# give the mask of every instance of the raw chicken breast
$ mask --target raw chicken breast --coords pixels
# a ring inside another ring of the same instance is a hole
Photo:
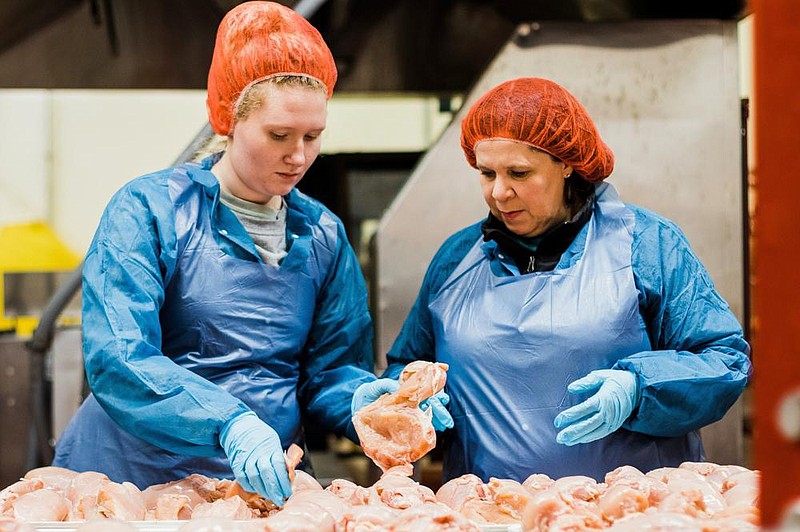
[[[41,479],[45,487],[51,488],[63,492],[67,489],[74,478],[78,473],[68,469],[52,466],[47,466],[30,470],[25,474],[24,479]]]
[[[420,505],[427,502],[436,502],[436,497],[431,489],[418,483],[395,469],[389,469],[370,489],[369,504],[383,504],[392,508],[401,510]]]
[[[4,514],[11,509],[11,505],[15,500],[24,495],[42,489],[44,486],[44,482],[40,479],[21,479],[0,491],[0,514]]]
[[[336,479],[325,489],[347,504],[352,505],[364,505],[368,503],[370,494],[369,490],[350,481],[345,479]]]
[[[364,452],[385,472],[392,467],[399,466],[407,467],[430,451],[435,446],[436,440],[435,431],[432,424],[430,410],[423,412],[419,407],[420,403],[443,389],[446,381],[447,364],[415,361],[405,367],[399,378],[400,386],[396,392],[385,395],[355,413],[353,422]]]
[[[391,531],[396,532],[428,532],[451,531],[479,532],[480,528],[462,515],[441,503],[429,503],[414,507],[401,513],[399,517],[393,521]]]
[[[323,488],[315,478],[304,471],[300,470],[296,471],[296,467],[300,464],[304,452],[297,444],[291,444],[285,453],[286,464],[290,479],[293,493],[299,491],[308,489],[315,490],[322,490]]]
[[[453,510],[460,511],[466,502],[470,500],[486,500],[490,498],[490,493],[480,478],[473,474],[466,474],[459,477],[452,479],[441,486],[436,493],[436,499],[440,502],[445,504]]]
[[[10,504],[11,508],[6,515],[25,522],[44,521],[62,521],[66,519],[69,514],[71,508],[69,502],[62,494],[50,489],[41,489],[20,496]]]
[[[109,481],[98,490],[95,511],[95,515],[106,518],[113,518],[123,520],[144,520],[147,512],[146,506],[141,491],[134,485],[128,482],[120,484]]]
[[[647,513],[632,515],[619,521],[606,530],[617,532],[673,532],[677,531],[686,532],[702,532],[706,529],[701,522],[681,513],[660,512],[658,513]]]
[[[293,505],[302,502],[311,502],[319,506],[333,517],[336,522],[340,522],[343,518],[345,513],[349,510],[350,506],[341,499],[332,493],[327,491],[311,490],[302,490],[292,495],[287,504],[288,505],[290,500]]]
[[[182,508],[189,507],[189,516],[191,513],[191,509],[198,504],[215,500],[224,497],[224,493],[218,490],[217,481],[199,474],[193,474],[183,479],[166,483],[149,486],[142,492],[147,508],[156,511],[161,508],[160,513],[168,517],[160,517],[156,514],[151,517],[158,519],[176,519],[189,518],[180,515]]]
[[[186,520],[191,518],[193,508],[197,503],[193,504],[191,499],[186,495],[171,493],[165,493],[156,498],[155,507],[149,507],[146,520]]]
[[[523,481],[522,485],[527,489],[534,494],[547,489],[553,486],[554,480],[547,475],[543,474],[532,474]]]
[[[340,524],[340,530],[347,532],[387,531],[389,526],[395,519],[399,515],[399,511],[390,508],[382,505],[370,505],[360,505],[351,507],[345,514]]]
[[[294,496],[289,498],[281,510],[262,521],[264,532],[334,532],[336,525],[336,519],[320,505],[305,497],[294,499]],[[320,494],[325,492],[316,492]]]
[[[233,497],[228,499],[219,499],[211,503],[201,503],[195,507],[192,514],[192,518],[211,517],[223,517],[229,519],[252,519],[254,516],[253,512],[242,498],[237,497]]]

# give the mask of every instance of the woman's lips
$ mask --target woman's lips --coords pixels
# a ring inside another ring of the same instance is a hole
[[[522,212],[523,211],[517,210],[515,211],[501,212],[501,217],[505,220],[511,221],[518,217]]]

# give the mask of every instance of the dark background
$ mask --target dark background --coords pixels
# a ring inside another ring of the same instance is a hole
[[[548,20],[603,21],[656,18],[708,18],[737,19],[746,14],[745,0],[498,0],[488,1],[462,0],[324,0],[308,17],[324,36],[335,56],[340,73],[339,91],[466,91],[506,41],[517,23]],[[217,25],[227,10],[241,2],[233,0],[1,0],[0,5],[0,87],[49,88],[204,88]],[[303,9],[296,1],[283,1],[288,6]]]

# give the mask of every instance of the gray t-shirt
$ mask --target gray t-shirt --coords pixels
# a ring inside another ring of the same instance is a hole
[[[237,217],[245,229],[252,237],[258,252],[265,263],[277,266],[282,259],[287,255],[286,246],[286,203],[282,200],[280,209],[276,210],[266,205],[250,202],[221,191],[220,201],[229,208]]]

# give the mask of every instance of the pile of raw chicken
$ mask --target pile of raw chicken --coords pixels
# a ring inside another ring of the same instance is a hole
[[[130,483],[117,483],[98,472],[76,472],[50,466],[33,470],[0,493],[0,532],[26,532],[35,530],[33,522],[76,521],[76,530],[83,532],[137,530],[132,522],[149,520],[186,521],[176,529],[181,532],[248,531],[307,531],[321,532],[462,530],[478,532],[489,525],[504,525],[525,531],[572,531],[605,529],[614,531],[679,530],[711,532],[758,530],[759,517],[757,505],[759,472],[740,467],[688,462],[676,468],[662,468],[645,473],[627,465],[609,472],[602,483],[579,475],[555,480],[537,473],[522,482],[493,478],[487,483],[470,474],[446,482],[436,493],[411,479],[414,462],[436,445],[429,412],[423,412],[417,405],[443,388],[447,365],[415,361],[400,376],[401,388],[357,412],[353,419],[365,451],[385,472],[373,486],[363,487],[339,478],[324,489],[311,475],[294,470],[303,453],[295,445],[287,451],[287,463],[292,481],[293,494],[280,509],[259,495],[244,491],[236,481],[215,479],[196,474],[174,482],[139,489]]]

